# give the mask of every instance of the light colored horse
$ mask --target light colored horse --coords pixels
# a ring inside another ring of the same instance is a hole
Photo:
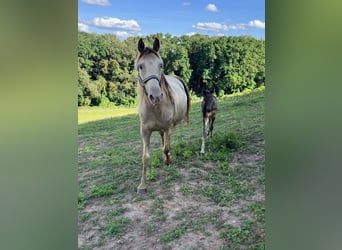
[[[181,78],[172,76],[164,75],[163,70],[163,62],[158,52],[160,47],[160,41],[156,38],[153,44],[153,48],[146,47],[141,38],[138,43],[138,49],[139,53],[136,62],[136,68],[138,71],[138,108],[140,119],[140,131],[143,144],[143,151],[142,162],[143,164],[141,182],[136,193],[141,194],[146,193],[146,172],[150,157],[149,150],[150,138],[152,131],[159,131],[162,141],[165,162],[169,165],[172,161],[170,151],[170,143],[171,137],[174,127],[184,119],[188,122],[189,118],[190,100],[188,91],[186,86]]]
[[[201,149],[200,153],[205,153],[205,140],[207,136],[213,137],[212,136],[212,132],[214,127],[214,123],[217,110],[217,102],[216,97],[212,95],[214,91],[210,91],[206,90],[204,91],[203,92],[203,100],[201,104],[202,113],[203,121],[202,142]]]

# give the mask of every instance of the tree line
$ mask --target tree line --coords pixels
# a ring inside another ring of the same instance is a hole
[[[161,41],[160,53],[164,62],[164,74],[174,74],[183,78],[192,94],[201,96],[204,89],[213,89],[218,96],[239,92],[245,89],[253,89],[265,84],[265,41],[256,39],[250,36],[222,36],[212,37],[198,34],[191,36],[184,36],[178,37],[167,34],[158,33],[143,38],[146,46],[152,46],[155,36]],[[115,35],[107,34],[102,35],[78,32],[78,106],[107,106],[113,103],[117,105],[136,105],[137,74],[134,65],[137,54],[137,44],[140,37],[130,37],[123,41],[119,40]]]

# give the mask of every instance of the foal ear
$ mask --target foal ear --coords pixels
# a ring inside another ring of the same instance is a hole
[[[140,38],[138,44],[138,50],[140,53],[144,50],[145,46],[145,45],[142,38]]]
[[[154,50],[158,52],[160,47],[160,43],[158,38],[155,38],[153,45],[153,50]]]

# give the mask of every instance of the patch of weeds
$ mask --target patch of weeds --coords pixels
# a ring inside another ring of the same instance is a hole
[[[234,199],[244,199],[248,196],[252,195],[255,189],[255,187],[249,183],[245,181],[244,182],[240,182],[235,184],[236,185],[232,187],[232,190]]]
[[[222,206],[226,205],[228,202],[232,200],[232,196],[227,193],[226,193],[225,189],[217,187],[212,185],[207,185],[209,186],[205,186],[200,189],[200,192],[212,200],[219,205]]]
[[[199,219],[195,220],[192,220],[182,223],[178,225],[169,232],[160,238],[163,243],[167,243],[179,238],[186,232],[188,231],[195,232],[202,231],[204,235],[207,234],[208,236],[208,232],[205,229],[205,227],[207,223],[205,219]]]
[[[86,213],[79,216],[80,220],[80,222],[85,222],[90,218],[93,213],[91,211],[90,213]]]
[[[181,162],[181,160],[188,160],[195,156],[197,151],[199,151],[200,147],[200,141],[199,141],[196,143],[193,141],[190,142],[185,139],[184,136],[178,136],[173,143],[171,148],[172,154],[177,161]]]
[[[205,226],[207,225],[207,221],[204,219],[196,219],[198,220],[193,220],[189,222],[188,229],[192,231],[203,231],[201,232],[205,233]]]
[[[153,167],[148,168],[146,173],[146,177],[147,181],[149,181],[150,182],[155,180],[156,174],[157,173],[156,169],[152,166]]]
[[[204,236],[208,237],[212,236],[212,233],[208,231],[206,231],[202,234],[204,234]]]
[[[174,141],[171,148],[172,148],[172,152],[173,156],[178,158],[181,157],[182,157],[184,150],[187,146],[188,144],[184,138],[183,136],[177,136]]]
[[[113,185],[111,184],[104,184],[97,186],[98,185],[94,185],[91,190],[89,197],[100,197],[107,196],[113,194]]]
[[[263,246],[263,239],[261,239],[259,234],[255,227],[255,223],[251,221],[245,221],[241,226],[234,228],[234,227],[230,225],[226,225],[224,230],[220,233],[220,237],[227,243],[229,247],[234,249],[238,248],[242,248],[242,246],[246,246],[250,247],[247,249],[264,249],[262,248],[258,248]]]
[[[182,155],[185,159],[187,159],[191,158],[191,157],[193,154],[193,152],[189,150],[185,150]]]
[[[154,215],[153,216],[152,220],[154,223],[159,222],[165,222],[167,218],[167,216],[164,212],[163,210],[164,208],[164,203],[163,199],[159,198],[155,198],[149,210],[150,213]]]
[[[265,176],[265,175],[258,177],[257,182],[259,183],[257,184],[261,184],[264,185],[265,183],[265,179],[266,181]]]
[[[118,236],[123,235],[127,232],[130,225],[130,220],[126,218],[117,218],[119,219],[115,219],[107,223],[105,227],[107,232],[111,235],[113,235]]]
[[[157,211],[155,214],[155,215],[152,220],[154,222],[165,222],[167,218],[167,215],[163,212],[165,211]]]
[[[181,176],[177,170],[178,169],[176,169],[172,167],[167,166],[165,169],[165,178],[164,176],[161,182],[161,184],[162,184],[168,187],[172,182],[176,181],[180,181],[181,177]]]
[[[120,201],[117,199],[111,199],[109,203],[110,205],[114,205],[118,203]]]
[[[151,212],[153,212],[159,209],[163,209],[164,205],[163,207],[164,201],[160,198],[156,198],[153,202],[151,209]]]
[[[176,215],[172,217],[172,219],[177,220],[181,220],[185,218],[188,214],[188,211],[185,211],[183,210],[178,212],[175,214]]]
[[[86,199],[84,194],[83,192],[79,192],[78,197],[78,208],[79,210],[83,209],[86,203]]]
[[[88,153],[92,152],[95,148],[96,147],[92,145],[88,145],[82,148],[79,148],[79,153]]]
[[[181,226],[177,226],[168,233],[161,237],[161,241],[164,243],[167,243],[179,238],[185,233],[185,228]]]
[[[79,248],[81,250],[93,250],[94,249],[94,245],[92,244],[90,245],[84,245]]]
[[[192,187],[187,185],[183,185],[180,189],[183,195],[188,195],[193,194],[193,189]]]
[[[225,246],[222,246],[218,249],[221,250],[230,250],[232,249]]]
[[[221,231],[220,237],[233,245],[236,244],[246,243],[248,240],[249,239],[253,237],[253,234],[250,229],[247,225],[244,225],[240,227],[234,228],[233,226],[229,225],[228,225],[222,233]]]
[[[231,153],[238,150],[242,144],[241,140],[237,134],[232,132],[227,132],[229,133],[221,133],[219,134],[215,133],[212,138],[207,138],[206,142],[206,152],[202,157],[207,160],[224,161],[229,161],[231,157]]]
[[[121,207],[117,208],[111,209],[108,211],[108,215],[111,216],[117,216],[121,215],[127,211],[127,208]]]
[[[172,247],[167,245],[163,245],[162,248],[162,250],[171,250],[172,248]]]
[[[151,159],[151,168],[160,167],[162,163],[162,151],[158,150],[158,151],[153,152]]]
[[[263,203],[264,202],[257,202],[252,204],[247,208],[252,212],[255,217],[257,222],[262,223],[264,223],[265,219],[265,207]]]
[[[217,137],[214,138],[214,143],[221,148],[223,148],[232,151],[236,151],[241,145],[240,139],[238,135],[232,132],[227,132],[229,133],[222,134],[221,136]]]

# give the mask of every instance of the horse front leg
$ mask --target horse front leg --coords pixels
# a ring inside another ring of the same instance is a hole
[[[168,165],[172,163],[172,160],[170,150],[170,146],[171,138],[173,130],[172,126],[171,128],[166,129],[164,136],[164,146],[163,148],[165,163]]]
[[[147,190],[146,187],[146,175],[147,167],[149,162],[150,156],[149,152],[150,138],[152,131],[145,129],[141,128],[141,135],[143,143],[143,149],[142,162],[143,164],[141,182],[139,186],[138,185],[137,193],[140,194],[145,194]]]
[[[203,117],[203,123],[202,138],[202,142],[201,149],[200,153],[205,153],[205,140],[207,135],[206,130],[206,129],[208,122],[208,117]]]

